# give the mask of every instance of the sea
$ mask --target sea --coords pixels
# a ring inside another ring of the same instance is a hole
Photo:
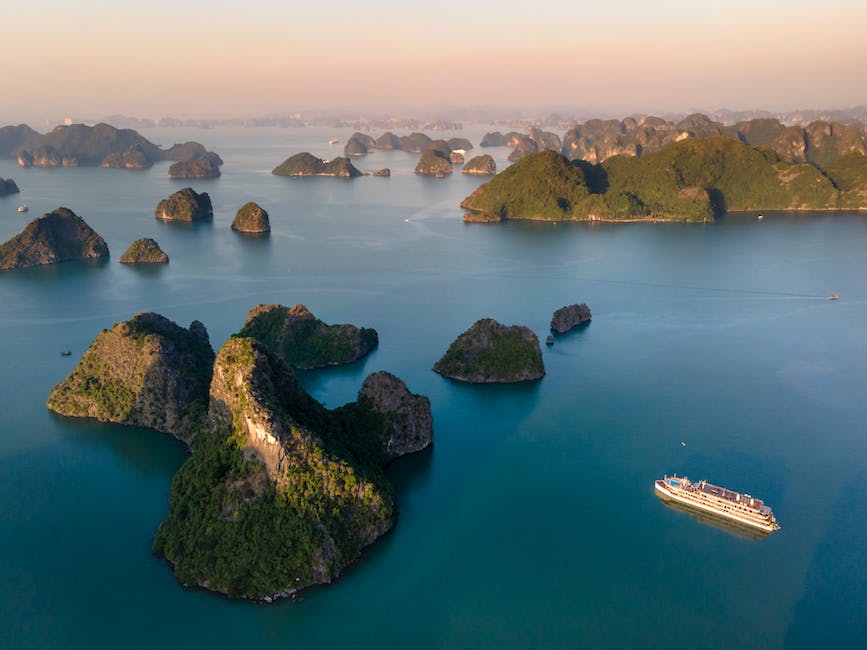
[[[270,170],[299,150],[329,158],[339,155],[351,130],[322,128],[153,129],[142,133],[160,146],[197,139],[226,161],[218,180],[169,180],[165,162],[143,172],[92,168],[20,169],[14,160],[0,160],[0,177],[15,179],[22,192],[0,199],[0,242],[14,236],[33,218],[60,206],[71,208],[108,241],[111,260],[0,272],[0,647],[7,648],[786,648],[863,648],[867,617],[867,218],[863,213],[732,213],[710,223],[463,224],[459,202],[485,180],[459,174],[439,180],[414,175],[418,154],[380,150],[354,162],[364,172],[390,167],[391,177],[287,179]],[[366,374],[388,369],[432,401],[434,447],[389,466],[399,505],[398,524],[336,582],[270,605],[236,601],[179,585],[167,564],[151,554],[152,534],[167,513],[169,482],[188,454],[176,439],[153,431],[56,416],[44,406],[51,387],[65,378],[98,332],[143,311],[155,311],[185,326],[195,319],[205,323],[215,349],[242,326],[249,309],[261,303],[303,304],[324,321],[377,328],[381,344],[367,359],[345,367],[301,374],[310,393],[332,408],[354,399]],[[482,317],[528,326],[544,341],[554,309],[583,301],[592,309],[592,322],[542,348],[546,375],[539,383],[469,386],[443,378],[430,370],[456,336]],[[654,496],[653,481],[667,473],[713,482],[766,500],[783,528],[764,538],[668,506]],[[188,184],[213,199],[214,221],[189,226],[155,220],[156,202]],[[124,249],[137,237],[155,237],[172,261],[156,268],[134,268],[117,262]],[[250,237],[229,230],[236,210],[254,200],[270,213],[271,235]],[[441,136],[467,136],[476,146],[489,124]],[[467,154],[490,152],[504,169],[508,148],[476,149]]]

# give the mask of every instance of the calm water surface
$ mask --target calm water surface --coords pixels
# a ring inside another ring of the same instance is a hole
[[[32,218],[60,205],[70,207],[107,239],[112,261],[2,273],[0,280],[0,647],[296,647],[493,648],[526,647],[646,647],[771,648],[862,647],[867,609],[867,336],[867,218],[855,215],[736,215],[710,225],[464,225],[457,205],[482,181],[459,175],[440,181],[413,176],[417,155],[382,151],[356,162],[365,171],[390,166],[392,178],[292,179],[273,177],[269,169],[301,149],[332,158],[350,132],[278,129],[191,131],[153,129],[145,134],[160,145],[196,138],[225,158],[222,178],[192,183],[214,200],[214,223],[183,227],[154,220],[154,204],[185,183],[168,179],[166,164],[141,172],[88,169],[19,169],[13,161],[0,160],[0,177],[14,177],[23,193],[0,199],[0,241],[10,238]],[[266,606],[234,602],[179,586],[167,566],[150,555],[151,536],[167,510],[167,488],[186,451],[173,439],[155,432],[55,417],[43,406],[50,388],[65,377],[98,331],[148,309],[184,324],[197,318],[207,325],[215,348],[241,327],[248,309],[262,302],[303,303],[327,322],[352,322],[379,330],[381,346],[363,362],[344,368],[302,375],[312,394],[332,407],[353,399],[368,372],[389,369],[433,401],[435,449],[398,462],[388,470],[399,491],[399,525],[335,585],[306,592],[300,602]],[[593,323],[543,351],[548,376],[535,385],[465,387],[429,371],[454,337],[481,316],[529,326],[543,339],[553,309],[582,300],[592,306]],[[784,528],[758,542],[667,507],[654,497],[652,483],[666,471],[710,480],[765,498]],[[136,270],[116,262],[128,243],[141,236],[155,237],[172,259],[166,268]],[[245,237],[228,229],[236,209],[254,199],[270,212],[273,231],[269,237]],[[494,149],[501,169],[509,150]],[[20,202],[30,204],[31,215],[16,214]],[[484,128],[464,134],[478,143]]]

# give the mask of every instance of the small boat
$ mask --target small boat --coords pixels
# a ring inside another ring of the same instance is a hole
[[[71,354],[72,354],[70,350],[65,350],[61,352],[61,356],[66,357],[71,356]]]
[[[339,142],[339,140],[337,139],[329,139],[329,144],[338,144]]]
[[[763,219],[763,215],[761,214],[760,213],[757,217],[758,220],[762,220]]]
[[[17,211],[20,213],[26,213],[29,211],[29,207],[25,204],[22,204],[18,206]]]
[[[688,444],[684,441],[680,441],[682,442],[680,443],[682,447],[686,447],[687,445]]]
[[[839,300],[839,295],[835,294],[831,294],[833,295],[828,296],[828,300]]]
[[[554,344],[554,339],[553,335],[548,335],[546,339],[546,345],[551,346]]]

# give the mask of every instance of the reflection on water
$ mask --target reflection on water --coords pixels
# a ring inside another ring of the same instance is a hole
[[[660,497],[660,500],[668,507],[679,512],[687,514],[699,522],[713,527],[749,541],[760,541],[766,539],[769,533],[753,528],[738,523],[709,513],[691,508],[681,503]]]

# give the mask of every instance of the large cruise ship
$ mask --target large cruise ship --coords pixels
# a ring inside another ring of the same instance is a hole
[[[769,533],[780,529],[771,509],[760,499],[711,484],[704,480],[694,483],[685,478],[676,476],[667,476],[655,482],[655,491],[661,497]]]

